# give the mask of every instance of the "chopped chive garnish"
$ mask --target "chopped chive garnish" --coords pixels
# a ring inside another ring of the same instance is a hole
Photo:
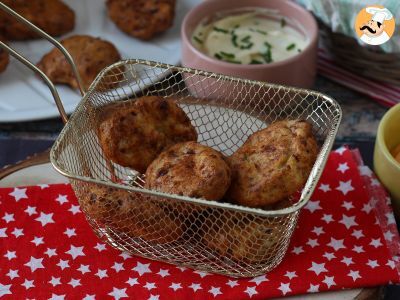
[[[297,49],[298,54],[299,53],[303,51],[301,49]]]
[[[241,39],[242,42],[247,43],[248,43],[251,37],[252,36],[248,35]]]
[[[236,60],[234,60],[235,56],[234,54],[228,53],[222,51],[220,52],[215,54],[214,56],[219,60],[220,60],[231,63],[237,64],[241,64],[241,62]]]
[[[262,53],[261,54],[261,55],[266,63],[269,63],[273,61],[272,57],[272,53],[271,51],[272,45],[267,42],[264,42],[264,46],[265,45],[267,49],[266,52]]]
[[[252,48],[254,44],[253,43],[249,43],[245,45],[241,45],[240,48],[240,49],[245,50],[243,49],[248,49]]]
[[[238,35],[237,37],[237,35],[233,33],[232,36],[231,40],[233,45],[236,47],[238,47],[239,46],[237,42]]]
[[[290,51],[294,49],[296,45],[293,43],[289,45],[285,48],[287,49],[285,50]]]
[[[267,35],[267,32],[266,31],[262,31],[262,30],[250,28],[249,30],[253,32],[256,32],[263,35]]]
[[[201,39],[196,36],[193,37],[193,38],[197,43],[202,44],[203,42]]]
[[[199,32],[198,35],[201,36],[203,35],[203,32]]]
[[[227,34],[230,32],[228,30],[214,26],[213,29],[213,30],[221,33]]]
[[[250,63],[251,64],[264,64],[260,61],[255,59],[252,59]]]
[[[222,60],[222,56],[219,54],[217,53],[214,55],[217,59]]]
[[[227,53],[223,51],[221,51],[220,54],[221,55],[225,57],[230,59],[234,59],[235,57],[235,55],[231,53]]]
[[[285,27],[286,25],[286,21],[283,17],[281,20],[281,27]]]
[[[236,24],[234,27],[234,29],[236,29],[240,27],[240,24]]]
[[[264,42],[264,45],[268,48],[272,48],[272,45],[268,42]]]

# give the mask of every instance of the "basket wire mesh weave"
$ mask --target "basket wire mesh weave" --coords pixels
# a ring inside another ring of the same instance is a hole
[[[99,237],[116,248],[144,257],[204,271],[238,277],[256,276],[269,271],[280,263],[288,247],[299,216],[299,211],[308,201],[322,172],[341,120],[341,109],[333,99],[317,92],[240,79],[207,72],[141,60],[126,60],[108,67],[99,74],[66,124],[53,147],[50,156],[53,166],[62,174],[68,177],[88,222]],[[132,99],[148,95],[155,95],[163,97],[173,97],[190,118],[198,133],[200,143],[207,145],[229,156],[253,133],[267,126],[274,121],[284,119],[306,119],[312,124],[314,133],[320,143],[320,152],[306,183],[298,195],[291,197],[289,206],[276,210],[264,210],[151,191],[143,188],[144,175],[111,162],[104,155],[97,136],[99,115],[103,107],[118,101],[122,105]],[[1,41],[1,46],[32,69],[39,72],[35,67]],[[51,82],[47,82],[55,97],[62,116],[67,120],[56,91]],[[102,206],[94,210],[91,204],[101,201]]]

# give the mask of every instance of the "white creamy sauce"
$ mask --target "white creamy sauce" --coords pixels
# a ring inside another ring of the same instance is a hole
[[[307,46],[309,42],[305,36],[289,25],[285,19],[275,20],[256,12],[244,13],[226,16],[214,21],[204,20],[196,27],[192,36],[192,41],[196,48],[209,56],[223,61],[240,64],[262,64],[281,61],[296,55],[300,52]]]

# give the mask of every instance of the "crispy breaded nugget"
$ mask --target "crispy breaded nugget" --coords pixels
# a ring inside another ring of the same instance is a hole
[[[53,37],[54,36],[60,36],[73,30],[75,25],[75,13],[65,4],[61,1],[57,0],[3,0],[2,2]],[[40,38],[37,34],[28,27],[13,17],[2,11],[0,11],[0,33],[10,40],[22,40]]]
[[[173,25],[173,23],[175,12],[175,0],[108,0],[107,3],[108,13],[111,20],[124,32],[134,37],[145,40],[149,40],[156,35],[165,31]]]
[[[155,203],[151,202],[150,199],[143,195],[130,193],[124,190],[98,185],[90,184],[89,194],[86,192],[79,196],[81,206],[88,216],[99,224],[110,227],[118,232],[127,234],[130,238],[142,238],[147,241],[155,242],[159,244],[169,243],[177,240],[183,235],[183,223],[178,216],[173,216]]]
[[[98,134],[101,146],[106,157],[112,161],[126,167],[129,167],[138,171],[144,173],[152,161],[164,150],[168,147],[180,142],[197,140],[197,133],[190,120],[183,110],[177,105],[173,99],[154,96],[146,96],[137,99],[105,107],[102,112],[99,119]]]
[[[218,201],[223,197],[229,186],[231,181],[231,171],[222,154],[211,148],[195,142],[187,142],[174,145],[159,155],[148,168],[146,172],[146,179],[145,188],[159,191],[167,193]]]
[[[232,170],[232,183],[227,195],[227,198],[241,205],[253,207],[261,207],[272,204],[287,198],[297,191],[302,188],[306,181],[318,154],[318,146],[312,132],[312,127],[308,122],[300,120],[284,120],[272,124],[265,129],[259,131],[251,135],[248,139],[229,159]]]
[[[4,72],[6,69],[8,65],[9,61],[9,54],[5,51],[1,49],[0,50],[0,73]]]
[[[67,38],[60,42],[66,48],[73,58],[83,81],[84,87],[87,89],[101,70],[106,67],[120,60],[121,58],[119,53],[113,44],[107,41],[84,35],[75,35]],[[74,88],[78,88],[78,84],[70,66],[62,53],[57,48],[53,48],[50,52],[43,56],[37,66],[55,83],[67,84]],[[108,84],[107,88],[113,88],[117,83],[113,84]]]

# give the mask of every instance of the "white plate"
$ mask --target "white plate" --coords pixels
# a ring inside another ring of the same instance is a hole
[[[173,27],[158,37],[147,42],[133,38],[121,32],[107,16],[104,0],[64,0],[76,13],[76,23],[75,30],[67,35],[84,34],[100,37],[113,43],[118,49],[123,59],[132,58],[138,58],[162,62],[170,64],[179,64],[181,55],[180,44],[180,30],[183,18],[190,9],[202,0],[177,0],[176,13]],[[18,61],[12,59],[6,71],[0,75],[0,122],[15,122],[57,117],[58,113],[52,97],[46,85],[35,75]],[[54,46],[45,40],[36,40],[25,42],[14,42],[10,45],[34,63],[36,63]],[[56,85],[67,112],[72,113],[81,98],[79,92],[66,86]]]

